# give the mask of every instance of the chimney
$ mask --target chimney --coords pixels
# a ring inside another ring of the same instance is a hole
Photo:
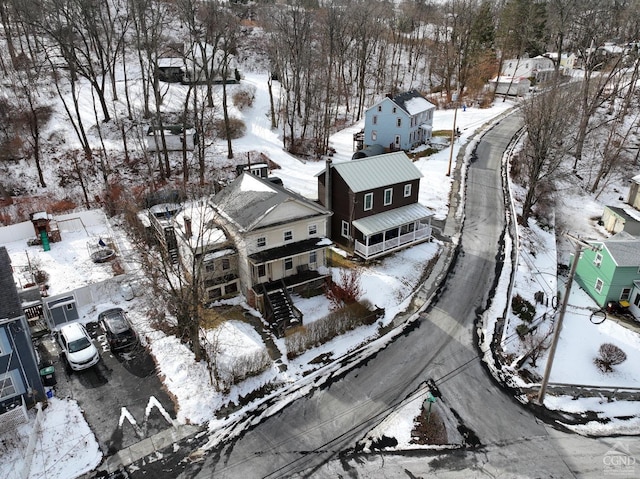
[[[192,236],[192,223],[191,218],[190,218],[186,216],[184,217],[184,221],[185,237],[187,238],[191,238]]]
[[[328,210],[332,209],[331,199],[332,195],[332,185],[331,176],[332,160],[330,157],[326,157],[325,164],[326,162],[325,171],[325,190],[324,207]]]

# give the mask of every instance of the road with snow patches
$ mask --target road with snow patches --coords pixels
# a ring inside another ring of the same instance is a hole
[[[505,228],[504,198],[501,171],[503,153],[521,125],[521,119],[512,115],[495,126],[482,138],[477,147],[477,159],[469,165],[465,186],[465,212],[459,253],[438,298],[405,333],[376,354],[274,413],[263,412],[263,419],[257,424],[244,423],[242,432],[235,438],[207,451],[201,459],[187,462],[182,459],[203,443],[203,439],[172,447],[162,460],[147,464],[137,463],[131,477],[229,478],[342,477],[364,478],[377,477],[397,478],[418,477],[458,478],[481,477],[567,477],[602,478],[608,451],[627,447],[636,439],[622,438],[592,439],[564,432],[540,421],[495,382],[480,362],[474,324],[479,314],[488,307],[497,275],[501,266],[500,249]],[[402,401],[424,385],[426,380],[437,386],[440,407],[447,407],[456,416],[465,447],[446,451],[424,450],[364,453],[357,443]]]

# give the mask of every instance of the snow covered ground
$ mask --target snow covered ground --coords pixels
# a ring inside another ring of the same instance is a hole
[[[152,328],[146,313],[150,305],[143,296],[128,302],[119,296],[111,294],[95,300],[98,304],[82,312],[84,322],[93,319],[95,310],[117,305],[126,308],[143,340],[155,355],[160,373],[166,378],[165,385],[178,401],[177,421],[181,423],[207,424],[214,430],[220,423],[213,420],[215,412],[231,402],[238,404],[239,399],[267,383],[293,384],[317,367],[309,361],[325,353],[338,358],[377,335],[378,324],[348,333],[289,362],[283,354],[282,360],[289,367],[282,373],[275,365],[258,376],[250,378],[222,393],[211,386],[206,365],[194,363],[192,353],[178,340]],[[590,304],[576,289],[572,296],[552,374],[552,381],[565,382],[579,373],[582,381],[595,384],[638,386],[640,373],[633,369],[640,354],[639,336],[608,322],[597,327],[590,324],[582,311]],[[233,142],[237,158],[249,151],[262,151],[282,168],[273,173],[283,180],[285,186],[310,198],[317,196],[316,174],[324,168],[323,162],[302,161],[284,152],[278,134],[270,129],[266,75],[248,73],[243,84],[253,85],[256,93],[253,108],[233,112],[234,116],[242,117],[247,126],[247,136]],[[380,323],[387,324],[406,307],[426,261],[437,254],[440,245],[436,242],[422,244],[398,253],[364,270],[362,281],[365,299],[386,310]],[[62,455],[50,447],[55,437],[44,428],[38,439],[43,458],[33,461],[34,471],[42,469],[48,478],[74,477],[94,467],[99,459],[95,438],[82,426],[65,431],[68,443],[86,441],[88,453],[76,456]],[[553,235],[533,227],[536,235],[529,240],[538,250],[534,258],[528,251],[521,256],[515,290],[527,298],[542,287],[550,294],[555,290],[555,269],[556,253]],[[420,202],[432,209],[436,218],[446,218],[451,180],[446,174],[450,153],[448,148],[434,155],[418,160],[416,164],[423,174],[420,186]],[[246,354],[247,349],[258,351],[264,346],[259,335],[244,322],[233,320],[226,323],[217,336],[221,349],[220,361],[231,361],[239,354]],[[489,109],[468,108],[457,112],[457,124],[463,135],[454,143],[453,158],[455,162],[460,145],[468,142],[485,123],[506,111],[513,104],[499,100]],[[618,367],[614,376],[599,374],[592,362],[593,346],[600,344],[604,337],[624,341],[629,360]],[[601,409],[603,413],[618,416],[635,405],[627,403],[602,404],[592,399],[573,401],[547,396],[547,407]],[[384,434],[397,437],[399,448],[408,447],[407,417],[415,417],[422,399],[407,404],[406,414],[396,414],[384,423]],[[360,122],[332,136],[331,145],[336,151],[333,161],[348,161],[353,153],[353,133],[364,126]],[[81,412],[72,400],[57,398],[44,413],[45,417],[62,415],[56,408],[61,405],[67,423],[83,423]],[[324,317],[329,304],[322,296],[297,302],[307,322]],[[508,267],[505,276],[491,311],[487,312],[487,330],[493,327],[492,318],[502,316],[506,302]],[[20,457],[4,455],[0,465],[0,477],[10,477],[21,468]],[[454,111],[435,111],[434,130],[452,129]],[[640,425],[628,421],[623,424],[611,423],[621,431],[639,433]],[[582,428],[583,433],[614,433],[611,428],[602,431],[601,423]],[[281,340],[275,340],[279,350],[286,351]],[[56,466],[62,456],[70,464]],[[504,337],[513,338],[513,330],[507,329]],[[544,357],[538,360],[538,372],[544,365]],[[518,354],[517,341],[513,340],[514,353]]]

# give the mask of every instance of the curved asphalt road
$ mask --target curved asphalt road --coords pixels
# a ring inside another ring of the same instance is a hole
[[[192,478],[361,477],[445,477],[449,478],[488,477],[603,477],[603,455],[618,444],[629,444],[634,455],[633,441],[622,438],[596,440],[557,431],[540,422],[496,384],[480,363],[473,332],[477,312],[486,309],[496,275],[496,258],[505,225],[502,185],[500,171],[503,152],[520,125],[520,120],[513,116],[504,120],[484,136],[477,148],[478,158],[467,170],[465,216],[460,253],[440,298],[420,319],[416,328],[397,339],[374,357],[333,383],[302,398],[245,432],[236,440],[208,453],[203,460],[187,467],[179,477]],[[431,378],[439,387],[442,403],[454,410],[469,432],[473,444],[475,436],[480,444],[474,447],[446,452],[422,451],[366,454],[355,452],[354,445],[395,406]]]

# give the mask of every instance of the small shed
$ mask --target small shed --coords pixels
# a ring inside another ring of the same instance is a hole
[[[236,165],[236,176],[240,176],[242,173],[247,172],[264,179],[268,178],[269,172],[269,167],[267,163],[247,163],[247,164]]]
[[[631,178],[630,182],[631,182],[628,196],[627,201],[628,204],[637,209],[640,210],[640,174]]]
[[[162,151],[163,147],[161,131],[163,131],[167,151],[193,151],[197,140],[196,132],[195,128],[181,125],[166,125],[161,128],[159,127],[150,126],[147,131],[147,149],[151,152]]]
[[[158,80],[170,83],[182,83],[185,72],[185,66],[183,58],[169,57],[163,57],[158,59],[156,73]]]
[[[624,231],[633,236],[640,236],[640,214],[630,210],[612,206],[605,206],[600,222],[607,231],[614,234]]]

